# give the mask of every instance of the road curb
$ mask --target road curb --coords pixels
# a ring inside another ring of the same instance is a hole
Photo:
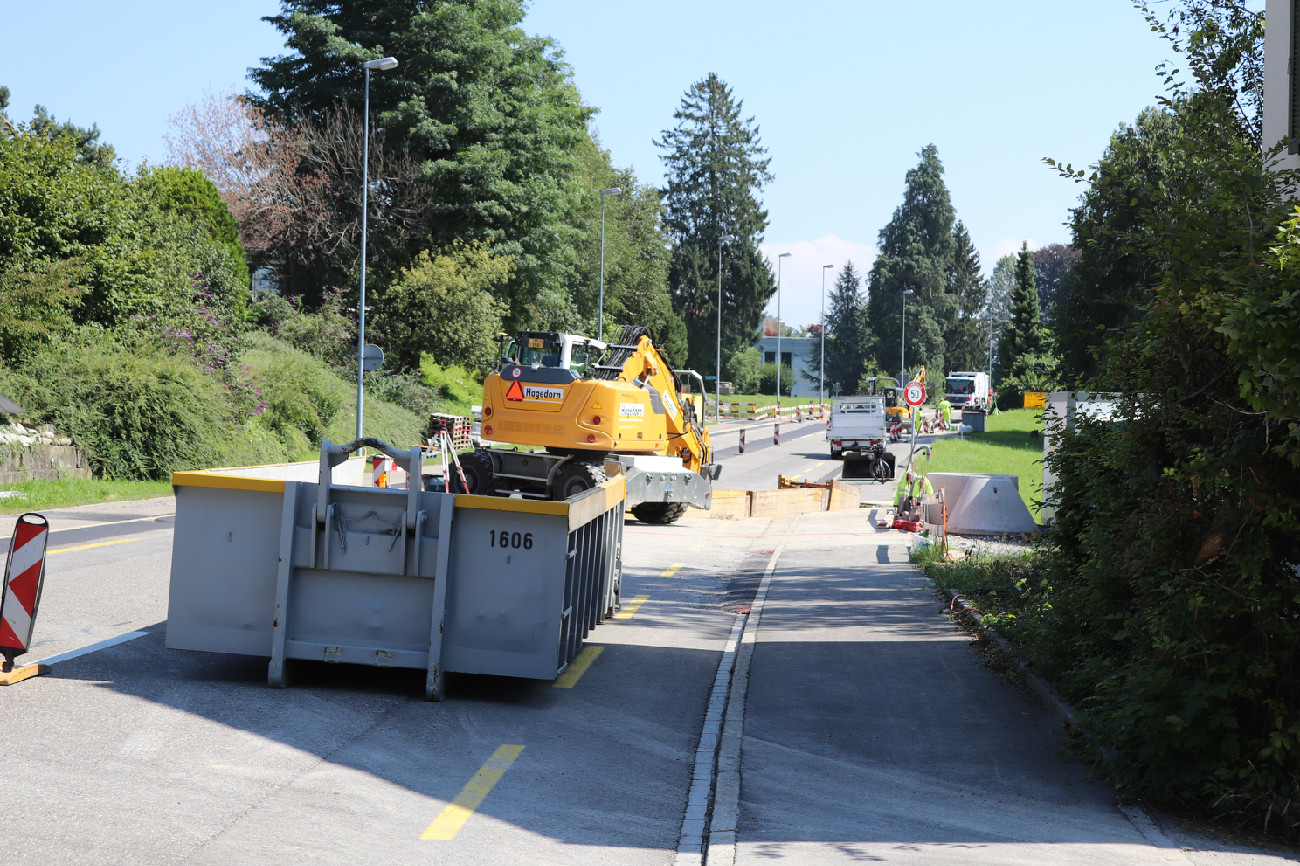
[[[1071,706],[1058,696],[1047,682],[1037,675],[1015,655],[1007,641],[996,631],[984,625],[982,613],[955,590],[947,589],[942,591],[949,601],[949,610],[966,616],[973,621],[980,632],[995,644],[1013,664],[1026,684],[1062,722],[1068,728],[1080,727],[1078,716]]]
[[[741,753],[744,724],[744,711],[751,662],[764,604],[776,567],[785,547],[784,540],[779,542],[771,555],[743,628],[731,678],[732,687],[727,701],[717,761],[712,818],[704,845],[702,862],[711,866],[735,866],[741,778]]]
[[[949,601],[949,610],[968,617],[985,637],[991,640],[1014,666],[1026,685],[1060,720],[1067,731],[1074,729],[1091,739],[1086,727],[1081,723],[1075,710],[1051,688],[1050,684],[1037,675],[1017,657],[1004,637],[984,624],[982,614],[954,589],[946,589],[941,592]],[[1135,805],[1116,802],[1116,808],[1125,817],[1144,840],[1153,847],[1166,852],[1166,859],[1174,858],[1184,862],[1193,862],[1160,828],[1147,812]],[[1092,747],[1105,750],[1103,746],[1094,743]]]

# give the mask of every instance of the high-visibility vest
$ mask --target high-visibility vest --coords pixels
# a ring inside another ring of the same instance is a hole
[[[933,493],[933,489],[927,477],[919,474],[909,485],[905,476],[900,483],[896,494],[895,507],[901,506],[904,500]]]

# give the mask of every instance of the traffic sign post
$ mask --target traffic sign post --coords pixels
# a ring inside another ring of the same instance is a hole
[[[374,371],[382,368],[384,360],[384,354],[382,350],[379,346],[372,344],[365,344],[362,353],[362,367],[363,371]]]
[[[915,410],[925,402],[926,396],[925,386],[920,381],[912,380],[903,389],[904,400],[912,410],[913,419],[908,459],[901,483],[907,483],[907,474],[911,469],[916,448],[916,443],[919,431],[919,421],[918,414]]]

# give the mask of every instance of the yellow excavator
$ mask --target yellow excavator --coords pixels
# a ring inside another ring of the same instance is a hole
[[[682,379],[694,378],[702,395],[705,384],[697,372],[673,370],[643,327],[624,325],[610,345],[578,335],[526,330],[503,342],[499,368],[484,379],[480,437],[492,444],[461,455],[459,462],[470,493],[564,500],[620,473],[627,477],[627,505],[639,520],[664,524],[680,519],[688,506],[709,508],[713,483],[720,475],[698,407]]]

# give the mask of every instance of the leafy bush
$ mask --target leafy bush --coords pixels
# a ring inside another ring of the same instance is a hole
[[[56,343],[33,357],[21,370],[4,372],[4,391],[15,398],[34,421],[53,424],[88,453],[94,473],[100,477],[125,480],[166,478],[175,470],[211,466],[228,419],[228,407],[220,386],[197,370],[188,360],[163,351],[150,355],[124,350],[107,338]]]
[[[434,391],[442,406],[437,411],[464,416],[470,416],[473,405],[481,404],[483,391],[481,379],[462,367],[456,366],[444,366],[436,363],[428,356],[423,356],[421,364],[421,381]]]
[[[366,372],[363,378],[363,386],[367,394],[406,409],[424,418],[434,413],[443,411],[442,403],[436,390],[422,383],[420,373],[416,372],[391,373],[381,370]]]
[[[265,333],[255,332],[249,336],[249,350],[242,359],[265,383],[264,394],[268,404],[268,410],[245,425],[246,429],[270,431],[283,442],[286,452],[284,460],[312,459],[322,438],[337,443],[351,442],[355,434],[355,379],[351,373],[346,377],[337,376],[323,361],[306,354]],[[428,419],[372,396],[365,404],[365,434],[402,448],[423,443],[423,431]]]
[[[341,290],[333,290],[325,293],[321,307],[314,311],[304,310],[299,299],[290,299],[296,312],[283,321],[275,335],[304,352],[320,359],[340,373],[355,369],[357,353],[357,322],[355,314]]]
[[[506,306],[494,300],[494,293],[507,283],[512,271],[511,258],[494,255],[488,245],[455,243],[447,251],[432,255],[428,251],[419,253],[409,268],[403,270],[376,302],[376,324],[381,328],[391,352],[393,365],[400,370],[418,369],[421,353],[430,353],[439,363],[460,365],[485,372],[491,363]]]
[[[726,370],[737,394],[757,393],[759,389],[760,372],[762,364],[762,357],[760,352],[751,346],[736,351],[727,361]]]
[[[295,431],[305,437],[313,447],[319,444],[329,423],[343,406],[338,380],[319,362],[301,355],[283,355],[274,359],[265,371],[266,381],[277,383],[276,387],[268,390],[265,424],[288,444],[297,444],[293,435]]]
[[[776,394],[776,388],[777,366],[774,362],[762,364],[759,387],[760,393],[769,394]],[[781,396],[790,396],[792,391],[793,383],[791,366],[782,364],[781,369],[780,380]]]

